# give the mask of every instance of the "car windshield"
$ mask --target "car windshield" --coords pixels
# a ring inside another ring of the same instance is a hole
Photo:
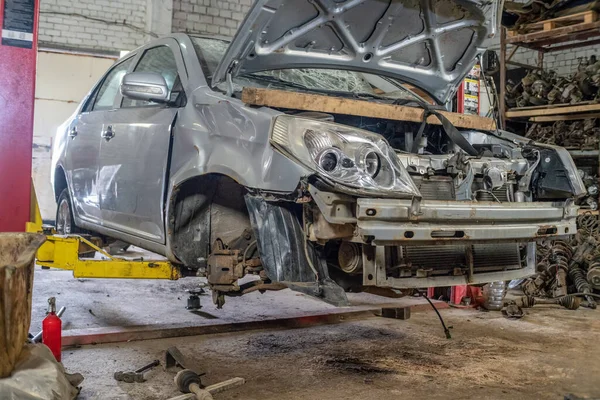
[[[281,88],[291,87],[298,89],[358,97],[369,97],[398,102],[403,100],[410,101],[416,100],[424,102],[422,98],[404,87],[394,79],[360,72],[342,70],[307,68],[272,70],[238,76],[233,79],[234,91],[241,91],[244,86],[255,86]],[[226,51],[229,44],[227,41],[218,39],[201,37],[191,37],[198,56],[208,80],[210,79]],[[222,83],[217,87],[226,91],[226,83]]]

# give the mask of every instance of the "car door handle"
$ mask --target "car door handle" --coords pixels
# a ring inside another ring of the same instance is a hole
[[[78,135],[77,128],[75,127],[71,127],[73,128],[70,128],[68,135],[70,138],[74,138]]]
[[[109,125],[106,129],[102,134],[101,136],[107,141],[110,141],[113,137],[114,139],[115,134],[113,129],[112,126]]]

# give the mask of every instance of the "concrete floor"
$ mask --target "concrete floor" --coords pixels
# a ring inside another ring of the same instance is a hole
[[[600,399],[600,312],[584,309],[574,311],[536,306],[522,320],[507,320],[501,313],[453,309],[441,311],[448,325],[452,325],[452,340],[446,340],[434,312],[414,313],[409,321],[391,320],[374,317],[340,324],[289,330],[256,331],[87,346],[63,350],[63,363],[69,372],[80,372],[85,376],[80,399],[164,399],[178,394],[173,382],[174,371],[163,371],[160,367],[148,373],[146,383],[130,384],[113,381],[112,375],[114,371],[134,369],[155,359],[162,359],[166,348],[175,345],[206,373],[204,383],[209,384],[237,376],[248,380],[243,387],[217,395],[215,399],[397,399],[401,397],[420,399],[560,399],[568,393]],[[216,320],[234,322],[324,312],[335,307],[288,290],[228,299],[224,310],[216,310],[208,296],[203,296],[204,307],[201,313],[192,313],[184,309],[187,289],[197,286],[197,280],[161,281],[77,280],[69,272],[36,269],[32,331],[41,324],[47,296],[55,295],[59,306],[68,306],[63,321],[67,330],[154,324],[211,324]],[[354,306],[389,303],[390,299],[364,294],[350,296]],[[399,303],[415,301],[411,299],[399,299]]]

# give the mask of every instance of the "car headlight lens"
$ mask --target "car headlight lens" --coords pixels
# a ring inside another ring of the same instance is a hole
[[[390,191],[419,196],[419,191],[405,169],[398,160],[393,150],[382,136],[371,132],[333,123],[284,115],[276,117],[271,137],[271,143],[280,150],[321,175],[343,185],[366,191],[386,192],[387,195],[393,195]]]

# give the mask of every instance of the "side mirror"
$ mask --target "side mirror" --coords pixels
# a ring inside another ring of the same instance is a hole
[[[165,79],[161,74],[148,72],[133,72],[124,75],[120,87],[120,91],[122,95],[128,98],[136,100],[151,101],[159,103],[167,103],[170,99],[169,91]]]

